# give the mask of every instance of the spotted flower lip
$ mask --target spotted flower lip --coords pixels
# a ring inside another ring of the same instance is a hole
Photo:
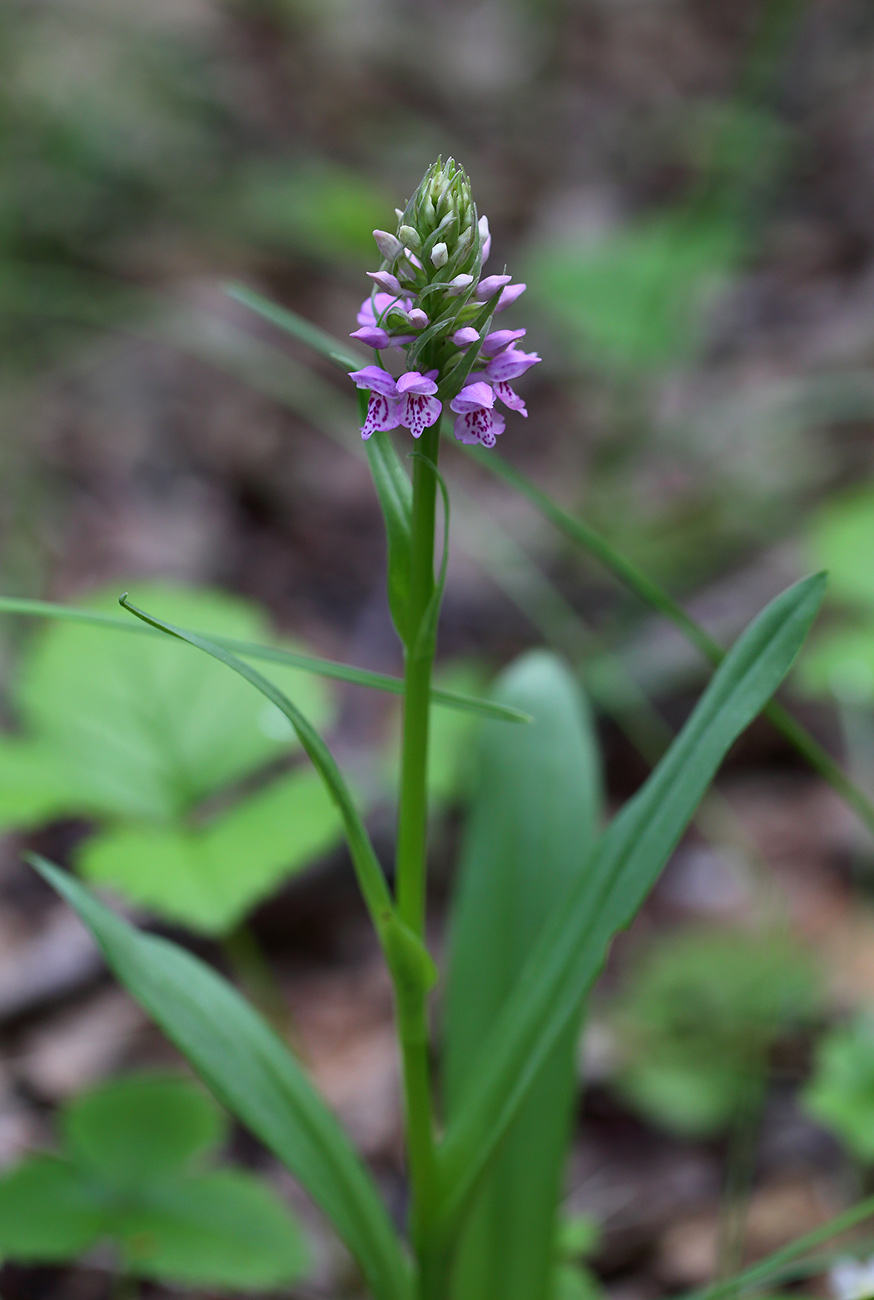
[[[478,443],[489,448],[494,446],[498,435],[504,431],[505,419],[501,414],[493,411],[494,394],[490,385],[482,380],[476,380],[464,387],[450,403],[450,407],[456,414],[454,433],[457,440],[468,445]]]
[[[394,429],[401,423],[400,416],[397,383],[388,372],[375,365],[369,365],[357,371],[348,372],[358,388],[370,391],[366,416],[361,430],[363,440],[369,439],[374,432]]]
[[[410,430],[414,438],[419,438],[426,428],[434,424],[441,414],[442,402],[433,395],[437,392],[436,370],[423,375],[416,371],[404,373],[397,381],[397,391],[399,395],[399,419],[401,424]]]
[[[527,418],[527,408],[524,401],[514,390],[508,381],[517,378],[534,365],[542,361],[537,353],[527,353],[511,347],[499,353],[489,361],[485,369],[485,377],[492,384],[495,395],[505,406]]]

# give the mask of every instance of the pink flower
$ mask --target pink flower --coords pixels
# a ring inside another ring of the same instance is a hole
[[[390,374],[377,365],[368,365],[360,370],[349,373],[358,388],[371,391],[365,421],[361,429],[362,438],[366,440],[376,431],[383,431],[395,428],[400,424],[398,386]]]
[[[466,385],[450,403],[450,407],[457,415],[454,427],[455,438],[466,444],[478,443],[490,448],[495,445],[497,436],[504,431],[505,421],[503,416],[493,411],[494,394],[490,385],[486,381],[478,380]]]
[[[475,295],[478,301],[483,302],[493,297],[500,290],[504,289],[511,282],[511,276],[506,274],[494,275],[486,277],[480,281],[475,291]]]
[[[409,315],[413,311],[411,299],[402,297],[395,293],[378,292],[363,302],[357,314],[357,320],[360,327],[349,336],[375,349],[404,346],[415,339],[414,335],[393,333],[387,328],[385,319],[390,309],[395,306]]]
[[[474,327],[467,326],[459,329],[451,336],[451,340],[456,347],[461,348],[466,348],[479,340],[479,333]]]
[[[508,408],[518,412],[527,418],[527,410],[523,399],[514,392],[508,381],[517,378],[535,364],[542,360],[537,353],[526,353],[511,347],[495,355],[488,363],[485,370],[485,376],[493,386],[495,394]]]
[[[434,396],[437,390],[437,385],[434,381],[437,371],[432,371],[424,375],[414,371],[403,374],[397,382],[399,423],[410,430],[414,438],[419,438],[425,429],[434,424],[439,417],[442,409],[442,402]]]
[[[482,243],[482,263],[485,263],[489,255],[491,244],[491,236],[489,228],[489,224],[487,216],[483,215],[479,218],[478,224],[478,228]]]
[[[499,330],[489,333],[482,343],[481,350],[484,356],[490,358],[505,350],[520,338],[525,336],[526,331],[523,327],[515,330]]]
[[[514,303],[527,287],[525,283],[509,284],[503,290],[495,308],[495,312],[501,312]]]

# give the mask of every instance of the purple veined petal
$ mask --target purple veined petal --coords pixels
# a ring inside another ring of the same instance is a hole
[[[397,384],[393,377],[380,366],[371,364],[349,374],[358,388],[370,390],[384,396],[393,398],[397,396]]]
[[[387,271],[378,271],[366,273],[381,289],[397,298],[401,297],[403,293],[402,287],[399,281],[395,275]]]
[[[532,366],[539,363],[541,359],[536,352],[527,353],[511,347],[491,359],[486,366],[486,375],[490,381],[505,381],[514,379],[525,373]]]
[[[408,313],[410,323],[414,328],[421,329],[427,328],[429,321],[427,314],[420,308],[415,308]]]
[[[399,422],[409,429],[414,438],[419,438],[426,428],[434,424],[439,417],[442,409],[442,402],[434,396],[414,391],[407,391],[399,398]]]
[[[528,412],[524,401],[512,388],[506,381],[497,381],[494,386],[495,395],[499,399],[510,409],[514,410],[527,419]]]
[[[478,331],[470,326],[459,328],[451,337],[451,340],[456,347],[465,348],[478,341],[479,337]]]
[[[526,335],[526,329],[522,328],[514,330],[497,330],[488,334],[482,344],[482,354],[490,359]]]
[[[367,440],[376,431],[386,431],[396,428],[400,424],[398,399],[393,396],[388,396],[376,391],[372,391],[369,400],[365,421],[361,428],[362,439]]]
[[[450,401],[450,409],[457,413],[468,413],[481,409],[490,410],[494,404],[494,394],[490,384],[483,381],[475,381],[462,388],[458,395]]]
[[[404,373],[397,381],[397,390],[399,394],[432,395],[437,391],[437,386],[433,379],[416,371]]]
[[[403,244],[393,235],[386,231],[375,229],[372,233],[380,253],[387,261],[392,262],[403,252]]]
[[[458,414],[454,424],[454,432],[456,439],[467,445],[479,443],[487,447],[494,447],[497,436],[505,429],[504,416],[481,407],[474,410]]]
[[[496,313],[504,310],[515,302],[528,287],[524,282],[517,284],[509,284],[502,292],[495,308]]]
[[[504,274],[485,277],[478,285],[475,292],[475,297],[480,301],[485,301],[491,298],[501,289],[502,289],[510,283],[512,276]]]
[[[366,325],[351,333],[349,337],[357,340],[374,349],[382,349],[391,345],[391,338],[386,330],[375,325]]]
[[[482,215],[479,219],[478,228],[482,243],[482,263],[485,263],[489,255],[491,246],[491,237],[487,215]]]

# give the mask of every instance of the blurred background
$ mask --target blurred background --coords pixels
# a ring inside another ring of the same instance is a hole
[[[382,524],[358,438],[354,396],[341,374],[231,299],[226,286],[242,282],[345,338],[376,262],[370,230],[387,227],[438,152],[463,162],[493,233],[492,263],[529,287],[506,318],[545,359],[523,383],[530,419],[510,415],[496,455],[513,463],[642,565],[720,639],[729,640],[780,589],[813,567],[831,570],[829,605],[786,692],[792,707],[874,796],[874,8],[863,0],[90,0],[6,0],[0,8],[0,593],[111,608],[123,589],[180,622],[397,672],[400,661],[385,599]],[[390,999],[329,809],[275,717],[224,681],[139,638],[0,617],[3,736],[0,761],[0,1171],[53,1140],[55,1109],[116,1072],[179,1060],[105,974],[85,934],[20,860],[33,847],[112,890],[128,910],[229,969],[289,1030],[400,1214],[404,1196]],[[616,946],[580,1048],[581,1116],[568,1178],[568,1210],[595,1225],[568,1246],[590,1291],[643,1300],[704,1283],[731,1260],[754,1257],[819,1224],[871,1186],[874,1143],[874,843],[859,821],[762,720],[742,740],[642,916]],[[597,713],[611,807],[634,791],[681,723],[708,675],[695,651],[495,478],[447,447],[454,529],[440,653],[444,683],[476,692],[518,651],[547,643],[578,669]],[[397,712],[385,697],[299,675],[288,677],[351,774],[381,850],[391,849]],[[434,946],[441,951],[445,902],[467,794],[472,718],[435,715]],[[236,1162],[260,1170],[308,1222],[317,1264],[300,1297],[359,1295],[347,1262],[286,1177],[240,1132],[227,1147]],[[99,1253],[74,1266],[4,1265],[4,1299],[108,1295],[107,1261]],[[205,875],[193,874],[191,836],[210,835]],[[287,844],[288,800],[299,810],[298,841]]]

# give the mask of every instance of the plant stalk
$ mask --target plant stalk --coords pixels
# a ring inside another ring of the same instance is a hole
[[[435,593],[434,561],[437,487],[436,470],[440,437],[439,422],[423,433],[418,454],[413,462],[409,615],[405,662],[402,747],[395,877],[399,917],[416,936],[424,938],[426,912],[429,714],[434,651],[433,638],[418,636]],[[428,1240],[437,1205],[437,1169],[428,1041],[427,992],[421,986],[397,987],[396,993],[402,1060],[411,1202],[410,1211],[412,1240],[420,1263],[421,1295],[428,1295]]]

